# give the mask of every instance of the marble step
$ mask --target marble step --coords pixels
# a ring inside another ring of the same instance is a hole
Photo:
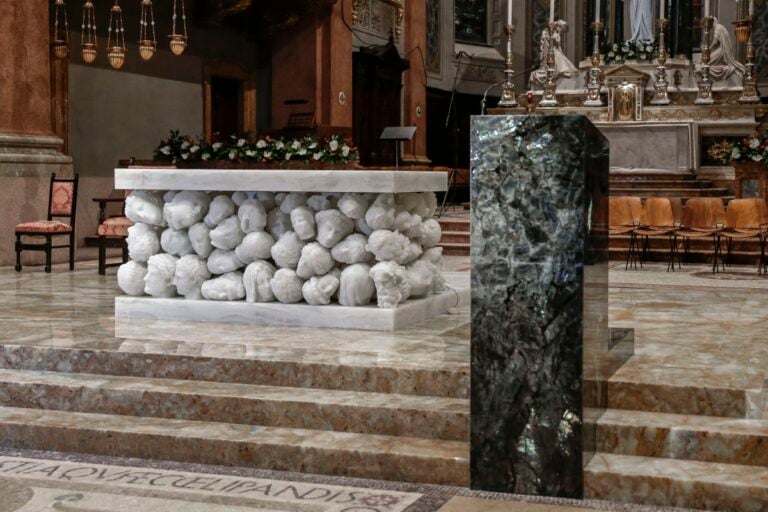
[[[413,330],[413,347],[401,339],[392,340],[391,335],[366,332],[363,340],[359,331],[340,333],[350,339],[324,340],[322,329],[294,329],[290,342],[277,336],[272,340],[234,341],[251,335],[253,331],[241,326],[228,326],[228,334],[217,339],[212,332],[205,343],[173,339],[189,334],[199,340],[204,326],[192,331],[174,328],[175,322],[166,322],[149,326],[131,321],[119,335],[126,338],[155,335],[159,340],[126,339],[107,344],[86,337],[60,341],[53,346],[46,340],[0,345],[0,368],[45,371],[230,383],[458,398],[467,398],[469,389],[468,341],[457,341],[467,337],[458,324],[456,337],[445,335],[439,338]],[[267,333],[269,329],[260,329],[260,333]],[[367,349],[373,343],[376,349]]]
[[[470,243],[470,232],[450,231],[443,231],[440,242],[443,243]]]
[[[471,229],[470,223],[470,219],[459,219],[447,217],[439,219],[439,223],[443,231],[464,232],[469,233]]]
[[[466,256],[470,254],[471,246],[470,242],[464,243],[444,243],[442,242],[438,245],[443,248],[443,255],[460,256]]]
[[[609,184],[610,188],[629,189],[675,189],[695,189],[710,188],[713,186],[713,182],[706,180],[675,180],[663,179],[633,180],[611,179]]]
[[[468,485],[469,447],[467,442],[430,440],[416,438],[205,422],[160,418],[152,418],[0,407],[0,445],[8,447],[220,465],[253,467],[264,469],[409,482],[464,486]]]
[[[768,466],[768,420],[733,419],[729,418],[668,414],[638,411],[628,411],[609,409],[597,421],[597,450],[606,453],[651,457],[758,466]]]
[[[461,399],[252,385],[195,381],[10,370],[0,370],[0,404],[12,407],[153,417],[333,431],[467,441],[469,437],[469,400]]]
[[[694,181],[696,177],[693,173],[686,171],[657,171],[653,172],[633,171],[620,171],[612,170],[609,174],[610,181],[618,180],[631,181],[660,180]]]
[[[763,512],[768,509],[768,468],[731,464],[725,464],[597,453],[585,468],[585,494],[588,498],[656,506],[680,507],[701,510],[740,512]]]
[[[667,361],[662,358],[640,357],[636,355],[609,380],[607,390],[608,408],[675,414],[732,418],[761,418],[764,402],[763,375],[759,368],[741,365],[735,372],[732,364],[723,363],[717,369],[707,365],[682,367],[673,360]]]
[[[663,188],[625,188],[618,186],[613,186],[609,188],[609,195],[614,196],[627,196],[654,197],[680,197],[684,198],[695,197],[722,197],[729,196],[730,192],[727,188]]]

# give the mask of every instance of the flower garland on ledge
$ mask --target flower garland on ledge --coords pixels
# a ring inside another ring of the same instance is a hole
[[[211,143],[196,139],[188,135],[180,135],[179,130],[170,131],[170,137],[160,142],[154,152],[154,160],[171,162],[175,164],[208,162],[251,163],[282,165],[294,162],[313,164],[355,164],[359,159],[358,149],[352,145],[351,140],[341,135],[334,135],[321,139],[309,135],[295,138],[278,137],[274,138],[268,136],[258,137],[251,133],[234,134],[222,140]]]
[[[715,160],[725,164],[733,162],[746,161],[761,162],[768,159],[768,136],[755,132],[750,136],[734,141],[724,140],[710,147],[707,151],[708,155]]]
[[[651,62],[657,57],[658,49],[653,41],[624,41],[617,43],[607,44],[604,51],[607,64],[620,64],[631,61],[634,62]]]

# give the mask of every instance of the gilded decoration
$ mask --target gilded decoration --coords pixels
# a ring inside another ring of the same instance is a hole
[[[352,16],[354,26],[387,38],[391,32],[394,36],[396,41],[402,41],[404,22],[404,0],[354,0],[352,6]]]

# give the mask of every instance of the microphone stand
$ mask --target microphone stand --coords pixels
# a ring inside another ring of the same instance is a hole
[[[459,79],[463,59],[466,55],[471,60],[472,56],[461,50],[457,55],[458,59],[446,118],[445,125],[447,131],[451,125],[452,119],[454,123],[452,131],[452,138],[454,149],[452,169],[448,179],[448,188],[445,193],[439,209],[436,214],[436,218],[440,218],[445,213],[448,198],[455,189],[455,182],[458,171],[458,126],[455,126],[456,118],[453,114]]]

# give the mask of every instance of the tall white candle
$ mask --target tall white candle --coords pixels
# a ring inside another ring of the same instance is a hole
[[[550,22],[554,22],[555,20],[555,0],[550,0]]]
[[[749,0],[748,9],[748,14],[749,16],[753,16],[754,12],[754,0]]]
[[[709,17],[710,13],[710,0],[705,0],[705,6],[704,15],[705,17]]]
[[[601,7],[601,0],[596,0],[595,18],[595,22],[599,22],[600,21]]]
[[[512,27],[513,19],[513,1],[515,0],[508,0],[507,5],[507,24]]]
[[[659,0],[659,16],[660,20],[665,18],[665,8],[666,0]]]

